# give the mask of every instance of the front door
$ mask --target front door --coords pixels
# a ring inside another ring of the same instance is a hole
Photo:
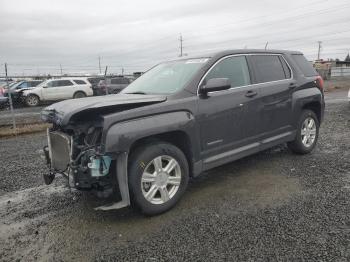
[[[258,106],[255,102],[259,100],[259,95],[255,87],[250,85],[251,81],[247,61],[244,55],[237,55],[227,57],[218,62],[207,74],[201,84],[205,84],[206,81],[213,78],[228,78],[231,82],[231,89],[222,91],[211,92],[206,96],[200,96],[198,104],[198,121],[200,130],[202,159],[206,159],[229,151],[236,148],[244,148],[244,146],[257,144],[256,137],[256,124],[258,116]]]

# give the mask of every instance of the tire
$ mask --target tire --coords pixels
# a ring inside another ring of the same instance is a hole
[[[163,142],[156,142],[152,144],[146,144],[136,149],[131,155],[129,159],[129,187],[132,203],[135,206],[140,209],[143,214],[148,215],[155,215],[163,213],[173,207],[179,200],[187,188],[189,177],[189,171],[187,159],[182,151],[174,145]],[[161,168],[161,172],[155,170],[156,166]],[[166,167],[171,167],[170,172],[167,172]]]
[[[317,142],[319,133],[319,121],[316,115],[313,111],[309,110],[303,110],[297,125],[297,133],[294,141],[288,143],[288,146],[291,151],[297,154],[307,154],[311,152],[314,148]],[[313,123],[312,128],[308,127]]]
[[[40,101],[39,97],[36,95],[30,94],[32,95],[28,95],[25,99],[25,103],[27,106],[34,107],[39,105]]]
[[[73,96],[73,99],[82,98],[86,97],[86,94],[84,92],[80,91],[76,92]]]

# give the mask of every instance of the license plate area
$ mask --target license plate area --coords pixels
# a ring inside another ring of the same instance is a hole
[[[49,153],[51,161],[51,169],[56,170],[54,171],[62,172],[66,171],[70,163],[71,157],[71,137],[61,132],[55,131],[49,131],[48,129],[47,133],[48,137],[48,141]]]

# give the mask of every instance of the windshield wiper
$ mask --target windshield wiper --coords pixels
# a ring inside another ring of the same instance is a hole
[[[127,94],[141,94],[146,95],[146,93],[142,91],[134,91],[136,92],[124,93]]]

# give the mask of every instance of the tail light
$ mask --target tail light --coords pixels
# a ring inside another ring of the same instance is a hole
[[[316,85],[320,90],[321,91],[323,92],[324,90],[324,81],[321,76],[317,76],[315,81]]]

